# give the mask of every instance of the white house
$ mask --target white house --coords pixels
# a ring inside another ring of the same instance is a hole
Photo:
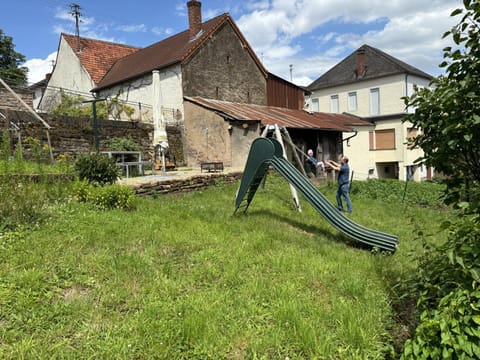
[[[419,167],[413,162],[423,154],[420,149],[410,149],[406,140],[416,135],[417,131],[408,123],[402,123],[402,118],[414,109],[407,109],[402,98],[412,95],[415,86],[428,87],[432,76],[371,46],[363,45],[307,87],[311,94],[306,102],[311,111],[346,113],[357,116],[372,123],[375,127],[369,130],[359,128],[356,134],[344,134],[344,154],[349,157],[351,166],[356,178],[364,179],[375,177],[381,178],[412,179],[418,181],[432,177],[430,170],[423,167]]]
[[[42,96],[38,101],[38,110],[42,112],[50,112],[60,101],[60,94],[63,92],[71,96],[81,96],[84,98],[92,98],[91,89],[95,87],[114,63],[120,58],[137,51],[138,48],[130,46],[98,40],[80,37],[61,33],[56,61],[52,72],[47,79],[47,84]]]

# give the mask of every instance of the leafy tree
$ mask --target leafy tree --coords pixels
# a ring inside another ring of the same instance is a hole
[[[464,0],[464,9],[457,9],[450,16],[457,16],[462,15],[461,21],[442,36],[451,37],[455,45],[444,48],[444,62],[439,66],[446,69],[446,74],[432,81],[432,89],[421,89],[411,97],[405,99],[406,105],[416,107],[415,113],[407,116],[406,120],[412,122],[415,127],[423,129],[423,133],[414,139],[414,145],[420,146],[423,150],[425,155],[423,161],[449,177],[450,190],[457,188],[463,182],[479,184],[480,178],[480,107],[480,0]]]
[[[445,75],[434,80],[432,89],[422,89],[405,101],[406,105],[416,107],[416,112],[405,118],[424,131],[412,141],[419,146],[424,150],[424,162],[447,175],[447,200],[457,205],[459,217],[454,221],[442,223],[442,227],[448,234],[448,240],[439,246],[425,245],[425,251],[419,259],[419,271],[412,275],[413,292],[419,295],[418,304],[421,315],[414,336],[406,342],[401,359],[480,359],[480,204],[479,200],[480,188],[480,93],[480,0],[463,0],[464,7],[454,11],[451,16],[461,16],[460,21],[443,37],[451,37],[455,45],[444,48],[444,61],[440,66],[445,68]],[[462,189],[464,183],[467,187],[469,197],[465,197]]]
[[[25,61],[25,56],[15,51],[15,46],[13,43],[12,37],[6,36],[0,28],[0,76],[5,82],[11,86],[23,86],[27,85],[27,80],[28,68],[19,66]]]

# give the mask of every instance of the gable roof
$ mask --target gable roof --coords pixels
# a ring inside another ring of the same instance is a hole
[[[141,48],[104,41],[80,37],[80,52],[77,52],[77,36],[62,33],[61,35],[72,49],[77,56],[88,73],[94,82],[98,84],[103,77],[115,62],[119,59],[138,51]]]
[[[309,85],[307,89],[311,91],[329,87],[378,78],[385,76],[400,74],[408,74],[413,75],[430,80],[432,76],[415,67],[408,64],[380,50],[368,45],[363,45]],[[364,72],[361,76],[357,76],[357,53],[362,50],[365,55]]]
[[[160,69],[173,64],[186,62],[216,31],[226,24],[230,24],[261,70],[266,76],[267,72],[259,60],[229,14],[225,13],[201,24],[201,30],[197,36],[191,39],[189,29],[163,40],[121,59],[115,63],[93,91],[99,90],[142,75],[157,69]]]
[[[372,125],[361,119],[343,114],[325,113],[316,112],[312,113],[301,110],[297,110],[279,107],[257,105],[251,104],[236,103],[210,99],[206,99],[199,97],[184,97],[185,100],[218,113],[223,117],[243,121],[260,121],[262,125],[277,125],[282,127],[308,129],[317,129],[335,131],[348,132],[353,131],[352,126]]]

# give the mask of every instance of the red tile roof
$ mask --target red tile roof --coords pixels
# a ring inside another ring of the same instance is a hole
[[[134,78],[150,72],[156,69],[160,69],[173,64],[187,61],[200,47],[213,34],[223,25],[229,23],[242,41],[259,67],[266,76],[267,72],[228,13],[225,13],[206,22],[202,23],[202,29],[195,39],[190,39],[189,29],[154,44],[119,60],[112,67],[94,90],[97,90],[111,86],[126,80]]]
[[[77,52],[77,37],[73,35],[63,34],[61,35],[73,50],[80,60],[82,64],[90,75],[95,84],[98,84],[103,77],[117,60],[133,53],[137,52],[140,48],[114,43],[80,37],[80,53]]]
[[[307,128],[348,132],[352,131],[352,126],[361,126],[372,125],[368,122],[355,117],[343,114],[314,112],[312,113],[301,110],[295,110],[286,108],[248,104],[235,103],[196,97],[185,97],[185,100],[208,109],[213,110],[236,120],[247,121],[259,121],[264,125],[272,125],[276,124],[281,127],[296,128]]]

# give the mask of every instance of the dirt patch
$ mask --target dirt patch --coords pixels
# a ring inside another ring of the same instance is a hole
[[[73,302],[79,300],[83,300],[88,297],[89,289],[85,287],[77,286],[73,286],[62,290],[62,296],[66,303],[67,302]]]

